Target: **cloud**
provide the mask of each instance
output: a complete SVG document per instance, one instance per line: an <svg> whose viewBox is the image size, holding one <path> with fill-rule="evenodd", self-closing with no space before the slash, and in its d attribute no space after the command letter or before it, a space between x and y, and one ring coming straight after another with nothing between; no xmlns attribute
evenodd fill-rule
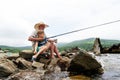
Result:
<svg viewBox="0 0 120 80"><path fill-rule="evenodd" d="M103 23L115 20L120 19L120 10L119 12L120 5L120 1L118 0L68 0L22 0L1 0L0 3L0 11L1 9L0 16L0 40L1 38L0 44L17 46L28 45L32 45L27 40L28 37L34 29L33 27L35 23L40 22L38 21L43 21L48 24L50 25L50 27L46 29L46 34L49 36L60 34L62 33L71 31L87 27ZM83 39L91 37L98 37L112 39L116 39L120 40L119 34L120 35L119 31L119 27L120 23L116 23L114 24L108 25L98 28L96 28L88 30L67 35L59 37L57 37L59 42L63 42L63 41L67 42L79 39Z"/></svg>

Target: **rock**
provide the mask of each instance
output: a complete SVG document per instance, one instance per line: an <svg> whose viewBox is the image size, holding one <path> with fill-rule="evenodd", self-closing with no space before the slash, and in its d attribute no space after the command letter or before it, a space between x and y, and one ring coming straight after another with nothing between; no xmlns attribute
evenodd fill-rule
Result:
<svg viewBox="0 0 120 80"><path fill-rule="evenodd" d="M88 75L96 74L100 74L104 72L100 72L100 68L102 68L101 64L94 58L90 56L92 55L89 55L86 51L80 50L79 54L76 55L72 60L70 64L70 68L69 66L68 71L72 72L70 73L81 74L82 73Z"/></svg>
<svg viewBox="0 0 120 80"><path fill-rule="evenodd" d="M14 63L11 61L7 59L3 58L1 58L0 61L0 77L6 77L18 70Z"/></svg>
<svg viewBox="0 0 120 80"><path fill-rule="evenodd" d="M59 66L58 67L57 63L59 59L60 58L54 58L50 60L48 64L45 64L45 67L47 71L46 73L49 74L47 73L57 72L61 72L61 70Z"/></svg>
<svg viewBox="0 0 120 80"><path fill-rule="evenodd" d="M36 68L41 68L42 70L44 65L45 64L41 63L34 61L32 64L32 66Z"/></svg>
<svg viewBox="0 0 120 80"><path fill-rule="evenodd" d="M42 76L44 75L38 72L32 71L22 71L9 77L7 80L42 80Z"/></svg>
<svg viewBox="0 0 120 80"><path fill-rule="evenodd" d="M18 58L16 61L18 68L23 69L28 69L32 68L32 63L22 58Z"/></svg>
<svg viewBox="0 0 120 80"><path fill-rule="evenodd" d="M100 55L100 54L102 50L102 46L99 38L96 38L94 42L93 51L96 55Z"/></svg>
<svg viewBox="0 0 120 80"><path fill-rule="evenodd" d="M67 71L67 70L70 65L71 59L70 59L67 57L63 57L62 59L58 60L57 65L58 63L58 65L61 69L61 71Z"/></svg>
<svg viewBox="0 0 120 80"><path fill-rule="evenodd" d="M41 63L49 65L47 64L49 64L51 60L50 59L40 58L39 61Z"/></svg>
<svg viewBox="0 0 120 80"><path fill-rule="evenodd" d="M68 53L65 51L61 51L60 54L61 52L61 56L64 56Z"/></svg>
<svg viewBox="0 0 120 80"><path fill-rule="evenodd" d="M31 60L31 59L33 55L34 54L32 50L23 50L19 52L19 56L25 59L30 60Z"/></svg>
<svg viewBox="0 0 120 80"><path fill-rule="evenodd" d="M12 56L7 56L7 59L11 60L15 60L20 56L18 55L14 55Z"/></svg>
<svg viewBox="0 0 120 80"><path fill-rule="evenodd" d="M92 56L91 57L95 58L95 56L94 52L89 51L88 54Z"/></svg>
<svg viewBox="0 0 120 80"><path fill-rule="evenodd" d="M77 52L75 53L67 53L65 56L71 59L75 57L74 56L78 53Z"/></svg>

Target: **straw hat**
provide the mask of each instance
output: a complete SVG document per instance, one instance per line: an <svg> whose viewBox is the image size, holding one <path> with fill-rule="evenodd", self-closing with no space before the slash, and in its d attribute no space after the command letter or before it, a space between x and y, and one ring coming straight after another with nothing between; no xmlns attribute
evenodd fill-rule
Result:
<svg viewBox="0 0 120 80"><path fill-rule="evenodd" d="M48 27L48 25L43 22L38 22L40 23L35 24L34 28L37 30L38 30L40 25L44 25L44 27Z"/></svg>

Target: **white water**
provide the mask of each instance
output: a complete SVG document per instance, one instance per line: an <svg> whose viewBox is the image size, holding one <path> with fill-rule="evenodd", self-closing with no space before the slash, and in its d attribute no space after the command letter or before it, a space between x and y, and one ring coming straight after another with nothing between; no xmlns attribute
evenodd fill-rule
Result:
<svg viewBox="0 0 120 80"><path fill-rule="evenodd" d="M102 64L105 71L103 75L100 77L96 79L99 80L120 80L120 54L102 54L101 56L97 56L96 59L102 63L100 64Z"/></svg>

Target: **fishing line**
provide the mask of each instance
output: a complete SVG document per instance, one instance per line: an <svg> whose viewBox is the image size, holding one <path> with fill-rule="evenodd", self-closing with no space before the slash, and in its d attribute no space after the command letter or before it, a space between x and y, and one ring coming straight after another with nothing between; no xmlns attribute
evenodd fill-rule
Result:
<svg viewBox="0 0 120 80"><path fill-rule="evenodd" d="M64 33L53 36L47 38L52 38L65 35L76 32L81 31L88 29L89 29L102 26L105 25L112 24L113 23L120 22L120 20L117 20L113 21L105 23L100 24L93 26L88 27L76 30Z"/></svg>

